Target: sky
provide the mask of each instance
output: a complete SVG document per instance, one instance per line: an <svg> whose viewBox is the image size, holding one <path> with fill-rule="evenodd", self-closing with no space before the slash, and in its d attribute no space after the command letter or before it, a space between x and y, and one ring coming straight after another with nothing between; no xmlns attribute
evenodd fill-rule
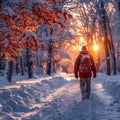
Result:
<svg viewBox="0 0 120 120"><path fill-rule="evenodd" d="M41 76L41 77L34 75L34 79L27 79L27 76L15 76L13 77L13 81L9 83L6 81L1 76L0 81L0 120L120 120L120 84L119 75L113 76L108 76L104 74L100 73L98 73L96 78L92 79L91 86L92 87L90 99L84 100L82 100L80 89L79 80L75 79L73 74L59 73L61 74L55 74L51 76Z"/></svg>

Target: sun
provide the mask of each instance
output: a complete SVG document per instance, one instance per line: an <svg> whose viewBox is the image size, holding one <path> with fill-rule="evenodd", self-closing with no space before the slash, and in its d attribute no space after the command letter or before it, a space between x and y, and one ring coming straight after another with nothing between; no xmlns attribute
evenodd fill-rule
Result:
<svg viewBox="0 0 120 120"><path fill-rule="evenodd" d="M95 40L94 39L93 49L94 51L98 51L99 47Z"/></svg>
<svg viewBox="0 0 120 120"><path fill-rule="evenodd" d="M99 49L98 45L95 44L93 47L94 51L97 51Z"/></svg>

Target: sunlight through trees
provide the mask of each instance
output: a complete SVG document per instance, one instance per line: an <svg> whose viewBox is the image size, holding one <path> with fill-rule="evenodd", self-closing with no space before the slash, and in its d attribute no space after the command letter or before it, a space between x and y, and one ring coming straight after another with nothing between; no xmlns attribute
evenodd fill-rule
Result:
<svg viewBox="0 0 120 120"><path fill-rule="evenodd" d="M119 63L120 59L116 52L120 52L119 48L115 48L115 44L119 42L120 20L120 2L107 0L108 1L98 0L72 0L74 1L66 0L27 0L13 1L11 0L7 1L1 0L0 3L0 50L0 71L7 69L8 72L5 72L6 76L13 73L11 71L12 68L14 73L16 70L16 74L21 73L22 75L27 72L29 77L32 78L33 73L47 74L50 75L55 72L60 70L65 72L69 66L69 71L72 71L74 61L76 57L79 53L82 45L87 45L89 51L94 58L96 62L97 66L97 70L101 72L106 72L107 75L113 74L115 75L119 70ZM6 77L8 81L11 81L11 77ZM12 62L12 64L7 66L6 65ZM31 68L34 71L29 72ZM29 52L30 56L26 54ZM3 75L3 71L1 74Z"/></svg>

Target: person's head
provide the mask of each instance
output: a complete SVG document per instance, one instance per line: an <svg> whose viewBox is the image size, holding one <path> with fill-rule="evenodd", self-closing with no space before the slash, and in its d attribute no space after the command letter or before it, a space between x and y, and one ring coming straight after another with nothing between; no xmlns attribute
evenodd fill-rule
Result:
<svg viewBox="0 0 120 120"><path fill-rule="evenodd" d="M87 46L86 47L85 45L81 47L81 51L88 51Z"/></svg>

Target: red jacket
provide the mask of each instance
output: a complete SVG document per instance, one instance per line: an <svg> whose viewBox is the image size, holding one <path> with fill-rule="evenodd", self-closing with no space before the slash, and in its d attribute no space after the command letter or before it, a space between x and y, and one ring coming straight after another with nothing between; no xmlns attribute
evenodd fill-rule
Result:
<svg viewBox="0 0 120 120"><path fill-rule="evenodd" d="M89 54L88 51L81 51L75 62L74 67L74 74L76 75L77 73L77 76L79 72L79 77L82 78L91 78L92 77L92 73L93 71L93 75L96 76L96 69L94 61L92 57L90 55L90 60L92 64L92 71L86 72L85 73L80 71L79 68L79 67L81 60L82 55L80 54Z"/></svg>

